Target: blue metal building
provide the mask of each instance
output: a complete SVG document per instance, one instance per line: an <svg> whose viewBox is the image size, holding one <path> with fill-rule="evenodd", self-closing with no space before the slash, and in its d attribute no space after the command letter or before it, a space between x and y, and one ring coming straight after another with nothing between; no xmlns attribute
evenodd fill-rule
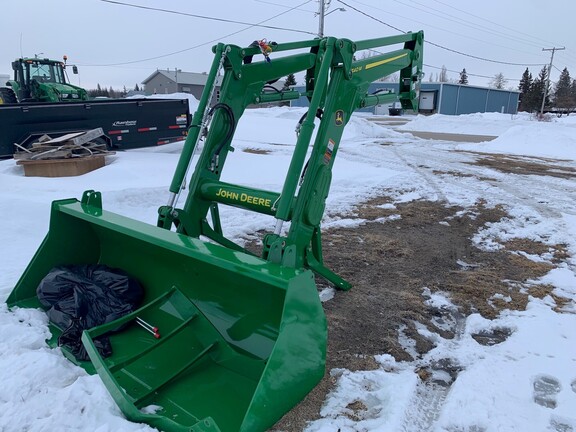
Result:
<svg viewBox="0 0 576 432"><path fill-rule="evenodd" d="M431 112L449 115L467 114L481 112L495 112L511 114L517 113L520 92L511 90L501 90L492 88L446 83L423 83L421 87L420 96L420 112ZM433 100L426 100L430 96Z"/></svg>
<svg viewBox="0 0 576 432"><path fill-rule="evenodd" d="M517 113L520 92L512 90L500 90L492 88L448 83L421 83L419 109L419 113L435 113L451 115L467 114L481 112L495 112L511 114ZM398 83L374 82L369 88L368 93L373 93L379 90L386 89L398 93ZM367 111L379 114L387 114L382 107L377 106L359 111ZM308 106L308 100L303 97L292 102L292 106ZM304 91L303 86L295 90Z"/></svg>

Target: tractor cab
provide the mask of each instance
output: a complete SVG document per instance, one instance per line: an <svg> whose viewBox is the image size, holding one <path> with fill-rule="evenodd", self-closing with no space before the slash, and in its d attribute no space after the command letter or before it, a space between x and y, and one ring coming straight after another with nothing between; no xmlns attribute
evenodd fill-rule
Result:
<svg viewBox="0 0 576 432"><path fill-rule="evenodd" d="M68 83L65 71L66 65L64 57L64 62L55 60L35 58L21 58L12 62L12 68L14 72L14 81L8 81L19 102L57 102L62 101L87 100L87 92L81 88ZM73 73L78 73L77 66L72 66Z"/></svg>

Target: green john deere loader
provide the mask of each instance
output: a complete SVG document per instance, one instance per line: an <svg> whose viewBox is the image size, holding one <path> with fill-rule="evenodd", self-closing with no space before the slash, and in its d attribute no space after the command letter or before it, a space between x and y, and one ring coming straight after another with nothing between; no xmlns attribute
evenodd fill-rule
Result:
<svg viewBox="0 0 576 432"><path fill-rule="evenodd" d="M300 42L277 44L262 41L245 48L221 43L215 46L212 67L173 177L167 204L159 208L157 227L102 210L101 193L87 190L81 200L67 199L53 202L48 234L7 300L10 307L41 307L35 291L40 282L53 267L65 265L99 264L121 269L139 281L144 290L144 300L137 309L113 321L83 331L81 339L90 361L78 361L63 350L72 360L99 375L128 420L144 422L167 432L265 431L305 396L324 375L327 335L327 325L314 280L316 273L345 291L351 285L323 264L320 226L332 178L332 169L345 126L354 110L399 100L405 109L417 109L418 91L421 76L423 32L355 42L329 37ZM299 123L293 154L281 191L263 190L220 181L238 122L247 106L293 100L305 96L310 107ZM264 237L261 254L255 256L224 235L219 212L219 205L233 206L273 216L275 228ZM307 86L304 91L270 89L269 82L304 71ZM399 72L398 94L367 94L372 81ZM396 50L356 61L355 53L364 50L384 50L391 45L399 45ZM106 357L95 347L101 337L109 337L112 351ZM189 182L185 181L197 146L202 148ZM218 103L213 104L216 78L223 74ZM64 329L51 325L53 345ZM177 204L185 185L189 194L181 207ZM311 144L315 126L318 133Z"/></svg>
<svg viewBox="0 0 576 432"><path fill-rule="evenodd" d="M11 63L14 74L13 79L0 84L0 104L34 102L55 102L88 100L87 90L67 82L65 57L64 61L36 58L20 58ZM72 66L73 73L78 74L77 66ZM8 87L4 87L5 83Z"/></svg>

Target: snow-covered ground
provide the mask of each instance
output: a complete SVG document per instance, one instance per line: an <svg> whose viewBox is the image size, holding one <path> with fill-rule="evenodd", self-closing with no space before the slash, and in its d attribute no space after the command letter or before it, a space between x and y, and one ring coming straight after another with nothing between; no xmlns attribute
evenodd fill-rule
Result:
<svg viewBox="0 0 576 432"><path fill-rule="evenodd" d="M420 362L449 358L462 369L449 391L423 394L413 362L397 362L385 353L377 357L382 369L362 372L331 371L338 379L334 392L327 397L321 419L308 425L306 432L399 431L495 432L508 431L576 431L576 262L573 258L548 274L542 280L555 286L555 294L570 300L561 313L554 311L555 303L551 297L531 300L526 311L505 312L491 322L475 314L465 319L460 337L447 341L433 334L436 345ZM476 234L474 241L481 247L490 248L509 238L524 237L550 244L565 243L571 256L576 256L576 187L573 179L507 174L469 163L475 155L460 150L563 159L559 165L576 169L576 116L539 123L523 113L515 116L491 113L456 116L415 116L397 132L369 121L366 116L355 116L348 125L334 166L334 177L323 226L351 225L358 222L344 216L354 205L385 190L399 202L421 199L441 200L453 205L469 206L482 198L490 205L503 204L512 217L490 225ZM155 225L158 206L166 204L168 187L182 143L115 154L105 167L79 177L61 178L27 178L13 160L0 161L0 241L3 250L0 262L0 426L2 432L90 431L95 432L151 431L151 427L126 421L98 378L67 362L58 349L49 349L44 342L48 336L47 319L41 311L26 309L8 310L4 303L47 231L51 200L80 196L86 188L102 191L105 209ZM303 109L274 108L248 111L242 119L234 140L235 151L228 162L222 180L270 190L280 190L295 140L294 129ZM239 240L259 229L273 229L273 218L226 207L221 214L226 234ZM407 130L489 135L498 135L496 140L477 144L425 140L413 137ZM497 328L511 329L512 333L503 343L491 346L479 345L470 334ZM431 303L450 310L450 299L440 293L425 293ZM359 401L366 409L360 419L350 420L348 404ZM474 175L457 177L434 174L454 170ZM242 152L245 148L267 152Z"/></svg>

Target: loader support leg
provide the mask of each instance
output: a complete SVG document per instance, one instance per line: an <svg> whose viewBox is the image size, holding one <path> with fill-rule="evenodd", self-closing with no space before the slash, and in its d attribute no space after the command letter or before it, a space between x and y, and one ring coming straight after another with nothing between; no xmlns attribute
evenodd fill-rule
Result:
<svg viewBox="0 0 576 432"><path fill-rule="evenodd" d="M320 229L318 226L314 232L312 239L311 246L307 248L305 259L307 267L330 282L338 289L346 291L350 289L352 285L333 271L324 265L322 256L321 233Z"/></svg>

